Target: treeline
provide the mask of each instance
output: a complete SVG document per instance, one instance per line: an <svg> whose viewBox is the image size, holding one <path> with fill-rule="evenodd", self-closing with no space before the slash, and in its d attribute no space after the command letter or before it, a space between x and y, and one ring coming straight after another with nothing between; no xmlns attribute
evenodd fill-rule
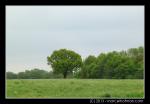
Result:
<svg viewBox="0 0 150 104"><path fill-rule="evenodd" d="M117 52L117 51L110 52L106 54L107 53L101 53L98 57L92 56L91 55L86 58L83 62L83 65L81 69L76 72L76 77L79 78L96 78L115 79L143 79L144 69L144 49L143 47L139 47L137 48L133 48L129 49L126 51Z"/></svg>
<svg viewBox="0 0 150 104"><path fill-rule="evenodd" d="M126 51L121 51L119 52L115 51L106 53L102 53L96 57L91 55L90 55L85 59L82 61L82 65L79 69L69 73L67 78L86 78L109 79L143 79L144 69L144 49L143 47L139 47L137 48L131 48ZM35 68L37 69L27 70L25 72L21 72L17 73L9 72L6 73L7 79L42 79L59 78L63 78L63 75L60 73L55 73L52 71L47 71L39 69Z"/></svg>
<svg viewBox="0 0 150 104"><path fill-rule="evenodd" d="M51 71L48 72L48 71L43 70L37 68L30 70L26 70L23 72L16 73L10 72L6 72L7 79L43 79L58 78L62 78L62 75L60 74L53 74L53 72Z"/></svg>

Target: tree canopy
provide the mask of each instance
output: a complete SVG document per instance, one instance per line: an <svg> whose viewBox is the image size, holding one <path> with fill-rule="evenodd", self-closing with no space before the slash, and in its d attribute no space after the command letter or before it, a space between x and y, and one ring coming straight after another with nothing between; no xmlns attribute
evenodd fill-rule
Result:
<svg viewBox="0 0 150 104"><path fill-rule="evenodd" d="M65 79L67 77L68 73L74 73L72 72L78 70L81 66L82 65L82 61L81 56L73 51L65 49L59 49L61 50L57 50L52 53L52 55L47 57L48 65L51 65L54 73L62 73Z"/></svg>
<svg viewBox="0 0 150 104"><path fill-rule="evenodd" d="M79 74L75 76L78 78L98 78L113 79L111 78L120 79L130 79L132 78L137 79L141 79L143 78L144 70L144 49L143 47L139 47L137 48L131 48L126 51L122 51L118 52L116 51L105 53L101 53L98 57L92 56L91 55L86 58L83 62L83 66L79 72L76 74Z"/></svg>

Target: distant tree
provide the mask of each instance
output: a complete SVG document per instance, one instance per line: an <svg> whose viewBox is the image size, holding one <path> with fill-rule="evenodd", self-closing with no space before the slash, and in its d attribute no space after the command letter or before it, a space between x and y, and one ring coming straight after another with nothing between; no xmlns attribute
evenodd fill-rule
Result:
<svg viewBox="0 0 150 104"><path fill-rule="evenodd" d="M19 72L17 75L19 79L42 79L53 78L54 76L52 71L49 72L47 71L36 68L34 68L36 69L26 70L23 72Z"/></svg>
<svg viewBox="0 0 150 104"><path fill-rule="evenodd" d="M119 52L115 51L109 52L106 54L102 53L97 57L91 56L91 55L88 57L83 61L83 65L81 69L76 75L76 77L81 78L98 78L113 79L111 78L120 79L133 79L133 78L137 79L141 79L143 78L144 70L144 49L143 47L140 47L136 48L131 48L126 51L123 51L125 50Z"/></svg>
<svg viewBox="0 0 150 104"><path fill-rule="evenodd" d="M135 68L134 66L135 69L134 76L134 78L138 78L142 79L143 78L144 70L144 47L141 46L137 48L132 48L128 49L128 56L133 60Z"/></svg>
<svg viewBox="0 0 150 104"><path fill-rule="evenodd" d="M52 55L47 57L48 65L51 65L54 73L62 73L64 78L66 78L69 72L70 73L74 73L72 72L78 70L81 66L82 65L82 61L81 56L73 51L65 49L59 49L61 50L57 50L52 53Z"/></svg>
<svg viewBox="0 0 150 104"><path fill-rule="evenodd" d="M122 57L120 60L122 61L116 66L115 71L115 78L124 79L130 79L134 78L135 70L136 72L136 67L133 61L131 60L133 59L131 59L127 57L128 58Z"/></svg>
<svg viewBox="0 0 150 104"><path fill-rule="evenodd" d="M27 77L25 73L26 72L19 72L18 75L18 79L27 79Z"/></svg>
<svg viewBox="0 0 150 104"><path fill-rule="evenodd" d="M7 79L17 79L17 74L16 74L12 72L6 72L6 75Z"/></svg>
<svg viewBox="0 0 150 104"><path fill-rule="evenodd" d="M47 78L48 74L48 72L47 71L36 68L34 69L32 69L29 74L31 76L28 76L32 79L43 79Z"/></svg>
<svg viewBox="0 0 150 104"><path fill-rule="evenodd" d="M137 48L132 48L128 49L128 56L134 59L135 62L138 62L143 61L144 53L144 48L141 46Z"/></svg>
<svg viewBox="0 0 150 104"><path fill-rule="evenodd" d="M101 53L97 58L98 72L97 71L98 78L105 78L105 73L104 75L105 71L105 65L107 62L108 61L107 54L103 53Z"/></svg>
<svg viewBox="0 0 150 104"><path fill-rule="evenodd" d="M82 70L79 71L81 72L77 73L80 74L80 79L81 78L96 78L96 70L97 66L96 62L97 60L95 56L90 55L83 61ZM78 76L79 76L79 75L78 75Z"/></svg>
<svg viewBox="0 0 150 104"><path fill-rule="evenodd" d="M92 63L96 63L96 59L97 60L95 56L91 55L90 55L84 60L84 64L88 65Z"/></svg>

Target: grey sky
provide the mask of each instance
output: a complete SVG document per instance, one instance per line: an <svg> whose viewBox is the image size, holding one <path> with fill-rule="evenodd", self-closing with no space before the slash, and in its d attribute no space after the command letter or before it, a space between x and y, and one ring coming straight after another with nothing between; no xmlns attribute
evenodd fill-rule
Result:
<svg viewBox="0 0 150 104"><path fill-rule="evenodd" d="M47 64L46 57L52 54L53 51L61 48L65 48L73 50L78 53L84 58L89 55L93 55L97 56L102 52L106 52L116 50L125 50L133 47L144 46L144 6L6 6L6 71L18 72L26 70L30 70L34 68L38 68L50 71L50 67Z"/></svg>

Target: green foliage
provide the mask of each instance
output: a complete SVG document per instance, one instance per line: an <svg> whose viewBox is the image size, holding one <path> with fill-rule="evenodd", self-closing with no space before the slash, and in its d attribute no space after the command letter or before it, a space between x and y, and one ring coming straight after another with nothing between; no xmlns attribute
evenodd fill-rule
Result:
<svg viewBox="0 0 150 104"><path fill-rule="evenodd" d="M7 79L17 79L17 74L16 74L12 72L6 72L6 75Z"/></svg>
<svg viewBox="0 0 150 104"><path fill-rule="evenodd" d="M126 51L116 52L118 51L108 52L107 54L101 53L98 57L92 56L91 55L86 58L83 62L83 65L81 69L77 74L75 77L78 78L97 78L114 79L112 78L119 79L143 79L144 65L144 49L143 47L139 47L137 48L133 48L129 49Z"/></svg>
<svg viewBox="0 0 150 104"><path fill-rule="evenodd" d="M48 75L48 72L43 70L38 69L34 69L30 71L25 71L25 73L30 73L26 75L30 75L28 76L32 79L39 79L37 78L42 79L48 77L47 73Z"/></svg>
<svg viewBox="0 0 150 104"><path fill-rule="evenodd" d="M73 71L75 71L79 68L81 67L82 63L82 61L81 56L73 51L64 49L59 49L61 50L57 50L52 53L52 55L47 57L48 65L51 65L53 69L53 72L56 73L62 73L65 79L67 77L68 73L73 73Z"/></svg>
<svg viewBox="0 0 150 104"><path fill-rule="evenodd" d="M82 68L81 69L78 73L78 76L76 77L81 78L95 78L96 74L97 64L96 65L97 60L95 56L90 55L90 56L86 58L83 62Z"/></svg>
<svg viewBox="0 0 150 104"><path fill-rule="evenodd" d="M19 72L18 75L18 79L25 79L29 77L27 76L29 75L25 74L25 72Z"/></svg>
<svg viewBox="0 0 150 104"><path fill-rule="evenodd" d="M17 74L11 73L13 72L8 72L6 73L7 79L17 79L15 78L20 79L43 79L50 78L54 78L53 73L52 71L48 72L47 71L35 68L36 69L29 70L25 70L25 72L20 72Z"/></svg>
<svg viewBox="0 0 150 104"><path fill-rule="evenodd" d="M78 54L70 50L63 49L57 50L52 53L52 55L47 57L48 64L52 66L53 70L53 71L48 72L44 70L38 69L36 68L29 71L29 70L24 71L26 72L20 72L17 74L16 74L12 72L8 72L6 73L7 79L46 79L55 78L53 79L62 78L82 78L87 79L85 78L100 79L143 79L144 69L144 49L143 47L140 47L136 48L131 48L126 51L123 51L125 50L119 52L115 51L106 53L102 53L97 56L97 57L90 55L82 61L81 56Z"/></svg>

